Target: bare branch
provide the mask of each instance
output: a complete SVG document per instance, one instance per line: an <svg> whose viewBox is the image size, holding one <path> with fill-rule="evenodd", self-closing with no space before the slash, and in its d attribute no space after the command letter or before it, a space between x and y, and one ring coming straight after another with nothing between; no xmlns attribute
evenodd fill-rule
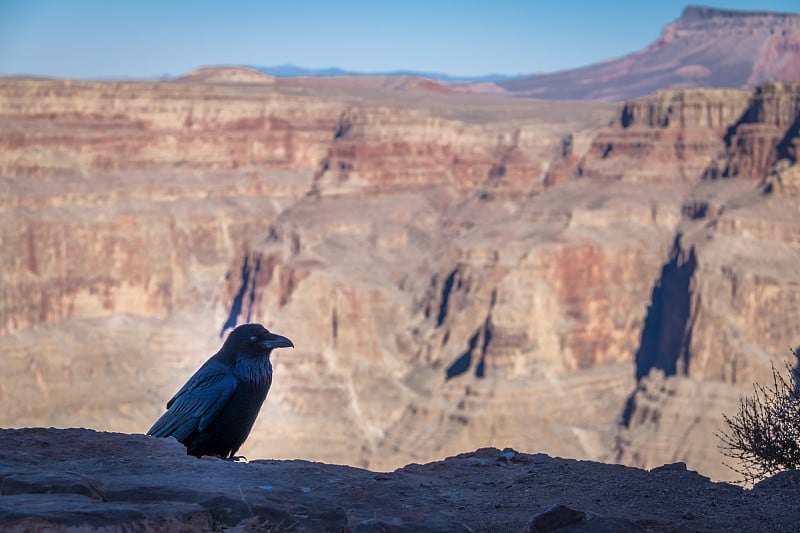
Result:
<svg viewBox="0 0 800 533"><path fill-rule="evenodd" d="M723 455L733 460L734 464L725 464L742 476L741 481L747 484L753 484L760 480L783 470L796 469L800 467L800 385L798 381L798 373L787 363L789 374L788 380L772 365L773 382L770 387L754 383L754 395L741 398L738 413L732 417L722 414L728 429L715 433L721 442L719 447Z"/></svg>

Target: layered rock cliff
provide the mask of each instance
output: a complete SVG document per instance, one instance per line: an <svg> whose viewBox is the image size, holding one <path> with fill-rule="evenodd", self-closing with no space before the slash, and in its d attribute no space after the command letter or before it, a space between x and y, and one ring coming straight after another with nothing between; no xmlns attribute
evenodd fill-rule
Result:
<svg viewBox="0 0 800 533"><path fill-rule="evenodd" d="M715 433L725 426L718 413L736 413L739 394L751 392L752 383L770 383L772 365L783 369L783 361L796 365L789 348L798 346L800 287L793 273L800 262L800 235L796 157L799 84L767 85L756 90L744 111L723 137L725 148L683 202L682 219L676 229L676 239L653 292L636 359L639 384L628 405L618 443L618 459L629 464L652 465L677 455L696 465L717 456ZM723 469L709 469L713 474L724 475Z"/></svg>
<svg viewBox="0 0 800 533"><path fill-rule="evenodd" d="M621 105L611 127L598 133L594 138L578 173L586 178L630 181L679 187L684 191L696 183L700 174L716 160L723 147L721 141L728 133L728 128L740 119L751 101L751 92L742 90L714 89L661 90L649 96L627 102Z"/></svg>
<svg viewBox="0 0 800 533"><path fill-rule="evenodd" d="M274 354L275 378L270 397L242 453L251 457L306 458L385 469L489 445L650 466L678 459L714 477L730 478L709 435L754 379L763 379L800 327L791 267L800 259L797 243L796 84L745 91L685 89L658 93L614 108L603 104L559 104L459 95L410 95L371 89L339 91L285 83L232 83L212 76L208 82L108 83L5 79L0 86L0 165L2 169L2 342L9 359L0 392L7 409L3 425L87 425L111 430L144 431L161 412L164 403L218 344L231 324L257 320L297 341L296 351ZM748 134L764 157L737 151L748 125L769 124ZM763 169L751 176L725 171L739 157L739 169Z"/></svg>
<svg viewBox="0 0 800 533"><path fill-rule="evenodd" d="M800 96L797 90L797 84L781 83L769 83L757 88L753 97L744 113L728 131L725 137L726 153L721 159L725 164L721 174L726 177L740 176L755 179L764 179L769 171L781 160L785 160L792 164L797 163L800 138Z"/></svg>

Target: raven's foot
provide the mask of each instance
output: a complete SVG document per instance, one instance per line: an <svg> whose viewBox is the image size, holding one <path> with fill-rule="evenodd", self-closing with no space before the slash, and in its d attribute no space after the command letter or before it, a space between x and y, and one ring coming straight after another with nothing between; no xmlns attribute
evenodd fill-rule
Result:
<svg viewBox="0 0 800 533"><path fill-rule="evenodd" d="M247 462L247 458L244 456L236 456L226 457L216 454L207 454L200 457L203 460L218 460L234 462Z"/></svg>

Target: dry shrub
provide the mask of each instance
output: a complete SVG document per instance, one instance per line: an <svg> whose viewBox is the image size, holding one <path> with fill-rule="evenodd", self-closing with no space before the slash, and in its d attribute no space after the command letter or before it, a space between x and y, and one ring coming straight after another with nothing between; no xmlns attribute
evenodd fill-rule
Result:
<svg viewBox="0 0 800 533"><path fill-rule="evenodd" d="M732 417L722 414L728 428L716 434L721 441L720 449L723 455L734 460L734 464L725 464L742 476L741 482L751 484L781 471L800 468L800 388L798 382L798 371L793 371L788 362L785 367L789 372L788 379L772 365L773 382L770 387L754 383L754 395L741 398L738 413Z"/></svg>

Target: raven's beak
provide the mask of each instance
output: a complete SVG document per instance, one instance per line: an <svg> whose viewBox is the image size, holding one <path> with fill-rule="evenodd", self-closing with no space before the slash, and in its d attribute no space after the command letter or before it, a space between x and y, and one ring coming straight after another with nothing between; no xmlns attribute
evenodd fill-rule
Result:
<svg viewBox="0 0 800 533"><path fill-rule="evenodd" d="M289 347L294 347L294 346L291 340L285 337L273 333L269 333L261 342L261 344L264 348L269 349Z"/></svg>

